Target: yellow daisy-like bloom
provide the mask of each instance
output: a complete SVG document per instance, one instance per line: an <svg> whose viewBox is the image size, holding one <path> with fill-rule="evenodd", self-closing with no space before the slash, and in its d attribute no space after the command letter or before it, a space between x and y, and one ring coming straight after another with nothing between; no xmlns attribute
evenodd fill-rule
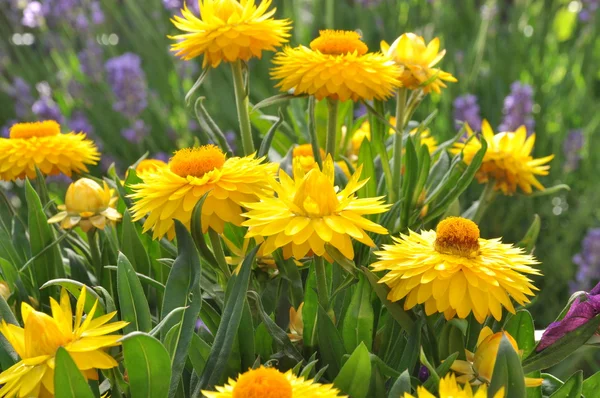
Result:
<svg viewBox="0 0 600 398"><path fill-rule="evenodd" d="M488 398L488 390L486 385L480 386L475 393L469 384L465 385L464 388L459 385L454 374L450 374L440 380L438 392L438 398ZM406 392L402 398L436 398L436 396L430 393L426 388L419 386L417 390L417 397L416 397ZM493 398L504 398L505 395L503 386L494 396Z"/></svg>
<svg viewBox="0 0 600 398"><path fill-rule="evenodd" d="M119 345L118 341L122 336L109 334L125 327L129 322L121 322L107 323L116 315L116 311L93 319L99 301L96 301L91 310L84 319L83 314L87 288L83 288L77 302L74 320L68 292L63 288L60 297L60 304L50 297L52 316L37 311L24 302L21 306L21 312L24 324L24 328L2 321L0 332L9 342L22 360L0 374L0 384L4 384L0 391L0 397L52 397L54 393L54 380L55 358L58 348L62 347L67 350L77 366L82 372L86 379L98 380L97 369L109 369L118 365L117 361L105 352L107 348Z"/></svg>
<svg viewBox="0 0 600 398"><path fill-rule="evenodd" d="M88 172L87 165L96 165L101 156L92 141L86 139L86 135L82 133L75 133L61 134L59 124L53 120L33 123L19 123L12 126L10 130L10 138L0 138L0 180L11 181L27 177L31 179L36 177L36 166L45 175L55 175L62 173L70 177L75 173Z"/></svg>
<svg viewBox="0 0 600 398"><path fill-rule="evenodd" d="M550 167L547 163L554 159L554 154L538 159L534 159L531 154L535 141L535 133L528 137L525 126L521 126L514 132L501 132L495 135L487 119L482 122L482 134L488 145L482 164L476 176L479 183L485 183L493 179L495 190L500 190L506 195L511 195L515 193L518 186L526 195L533 192L532 186L540 190L545 190L544 186L537 180L536 175L548 175ZM481 147L481 142L468 125L466 125L468 135L474 137L465 143L456 143L450 152L454 154L463 152L464 162L470 164L477 152Z"/></svg>
<svg viewBox="0 0 600 398"><path fill-rule="evenodd" d="M302 302L299 306L297 310L293 307L290 307L289 314L290 319L289 324L290 333L288 333L289 339L293 342L298 342L303 340L303 317L302 312L304 303Z"/></svg>
<svg viewBox="0 0 600 398"><path fill-rule="evenodd" d="M522 249L501 243L500 239L481 239L478 226L472 221L458 217L450 217L439 223L436 231L411 232L394 239L395 245L384 245L384 251L376 252L380 261L371 265L375 271L390 271L378 281L387 284L390 288L388 299L395 302L406 297L404 308L408 310L418 304L424 304L426 313L430 315L442 311L447 319L452 319L457 313L459 318L465 318L472 312L479 323L483 323L490 313L499 322L502 317L502 306L514 315L515 311L510 296L521 305L525 305L534 294L532 290L537 290L530 279L524 274L541 275L539 271L530 265L539 264L533 256L524 253Z"/></svg>
<svg viewBox="0 0 600 398"><path fill-rule="evenodd" d="M323 384L317 383L313 380L306 380L302 377L298 377L290 370L285 373L279 372L278 369L262 367L252 370L252 369L238 376L237 380L229 379L227 384L216 387L217 392L206 391L202 391L205 397L210 398L319 398L348 397L343 395L331 384Z"/></svg>
<svg viewBox="0 0 600 398"><path fill-rule="evenodd" d="M492 377L500 344L503 336L507 338L517 353L521 356L522 352L519 348L517 343L511 335L506 332L499 332L494 334L492 330L486 326L481 331L479 335L475 353L465 350L466 357L467 361L459 360L455 360L452 365L451 369L460 375L456 380L461 383L468 383L472 385L490 384ZM525 383L527 387L536 387L542 384L543 379L525 377Z"/></svg>
<svg viewBox="0 0 600 398"><path fill-rule="evenodd" d="M273 176L278 168L277 164L263 163L264 158L256 159L253 155L241 158L237 157L227 159L224 153L215 145L207 145L202 147L178 150L165 168L159 169L155 172L142 175L143 183L132 185L134 192L131 196L135 201L132 211L134 221L138 221L148 214L144 227L144 232L152 229L154 239L162 238L166 233L169 239L173 239L175 235L173 218L179 220L189 228L193 209L197 202L205 193L209 193L202 209L202 227L204 233L210 228L221 234L226 222L239 226L243 222L241 203L257 201L258 197L271 194L269 187L269 177Z"/></svg>
<svg viewBox="0 0 600 398"><path fill-rule="evenodd" d="M135 170L137 175L139 176L146 173L151 173L156 171L162 168L167 167L167 163L161 160L155 159L144 159L136 166Z"/></svg>
<svg viewBox="0 0 600 398"><path fill-rule="evenodd" d="M430 43L426 45L425 40L420 36L410 33L405 33L393 42L391 46L383 40L381 43L382 52L390 57L399 65L404 69L400 79L403 85L411 90L422 88L425 93L432 91L440 93L442 88L447 87L443 81L454 82L458 81L449 73L434 67L445 55L445 50L439 51L440 43L438 38L433 39Z"/></svg>
<svg viewBox="0 0 600 398"><path fill-rule="evenodd" d="M353 134L351 140L351 155L358 156L361 145L364 139L371 140L371 130L369 121L364 121L361 125ZM421 133L419 137L421 145L426 145L431 155L437 148L437 140L431 136L431 133L429 129L424 129ZM418 128L415 128L410 131L410 135L414 137L418 133ZM390 117L389 122L392 126L396 124L396 117ZM391 135L395 134L395 130L390 127L389 134Z"/></svg>
<svg viewBox="0 0 600 398"><path fill-rule="evenodd" d="M261 58L263 50L275 51L275 48L288 41L291 21L287 20L278 20L273 18L276 8L269 10L272 0L259 0L258 7L255 0L199 0L200 18L196 17L185 5L182 11L182 17L175 15L171 21L179 29L187 33L169 37L178 41L170 47L180 57L185 60L189 60L204 54L203 67L211 66L215 68L222 62L234 62L238 60L248 61L252 57Z"/></svg>
<svg viewBox="0 0 600 398"><path fill-rule="evenodd" d="M367 46L362 42L359 34L351 31L341 31L325 30L320 32L320 37L311 42L310 47L300 46L295 48L287 47L275 56L273 63L277 66L271 72L273 78L281 81L276 85L283 91L294 90L295 95L309 94L314 96L319 100L326 98L337 99L344 101L350 99L354 101L378 99L382 100L392 95L395 88L400 86L399 77L402 70L387 57L380 53L367 53Z"/></svg>
<svg viewBox="0 0 600 398"><path fill-rule="evenodd" d="M328 243L337 248L346 258L353 259L354 255L351 237L371 247L376 246L365 231L388 234L385 228L363 217L364 215L383 213L390 207L380 197L359 199L355 194L368 180L359 181L362 167L351 177L343 190L337 192L334 183L334 163L329 155L323 164L323 172L317 167L306 173L298 160L293 163L294 180L281 169L279 173L279 183L271 178L271 186L278 196L262 198L261 202L245 203L246 207L251 210L243 216L249 218L242 225L250 227L246 237L259 237L267 239L261 248L265 256L282 246L284 258L300 259L310 254L321 256L326 255L325 244Z"/></svg>
<svg viewBox="0 0 600 398"><path fill-rule="evenodd" d="M311 144L303 144L296 146L293 150L293 159L298 161L302 167L305 173L316 167L318 168L318 165L315 160ZM324 150L320 148L321 159L325 159L326 155Z"/></svg>
<svg viewBox="0 0 600 398"><path fill-rule="evenodd" d="M86 178L81 178L70 185L67 191L65 199L65 204L57 207L62 211L49 219L47 223L54 223L61 222L61 228L70 229L78 225L86 232L93 228L104 229L107 223L118 221L123 217L114 207L118 197L114 196L105 181L102 186L93 180Z"/></svg>

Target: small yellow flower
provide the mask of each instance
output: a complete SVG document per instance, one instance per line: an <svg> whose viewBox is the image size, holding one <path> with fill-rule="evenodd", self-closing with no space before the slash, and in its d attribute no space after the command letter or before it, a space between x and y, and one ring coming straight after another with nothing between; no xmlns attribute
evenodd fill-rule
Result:
<svg viewBox="0 0 600 398"><path fill-rule="evenodd" d="M144 159L136 166L135 170L137 175L139 176L146 173L150 173L155 172L159 169L167 167L167 163L161 160L155 159Z"/></svg>
<svg viewBox="0 0 600 398"><path fill-rule="evenodd" d="M439 398L488 398L488 390L486 385L480 386L475 393L469 384L465 385L464 388L459 385L454 374L450 374L440 380L438 392ZM436 396L430 393L426 388L419 386L417 390L417 398L436 398ZM503 386L492 398L504 398L505 395L504 390ZM414 396L406 392L402 398L415 398Z"/></svg>
<svg viewBox="0 0 600 398"><path fill-rule="evenodd" d="M86 379L98 380L97 369L109 369L118 365L117 361L104 351L108 348L118 346L122 335L109 335L129 324L122 321L107 323L117 314L114 312L94 318L98 304L98 300L84 319L83 312L87 289L84 286L78 299L74 318L68 294L64 288L61 292L59 303L50 297L52 316L37 311L24 302L21 306L21 312L24 324L24 328L11 324L7 324L3 319L0 328L0 332L9 342L22 360L0 374L0 382L3 386L0 390L0 397L21 397L54 396L54 380L55 358L58 348L63 347L69 354Z"/></svg>
<svg viewBox="0 0 600 398"><path fill-rule="evenodd" d="M341 394L338 389L334 388L332 384L323 384L317 383L313 380L306 380L302 377L298 377L293 374L292 370L282 373L273 368L267 368L262 366L256 369L250 370L238 376L237 380L229 379L227 384L216 387L217 392L206 391L202 391L205 397L210 398L312 398L321 398L348 397Z"/></svg>
<svg viewBox="0 0 600 398"><path fill-rule="evenodd" d="M528 137L525 126L522 126L514 132L501 132L495 135L487 119L482 122L482 134L488 145L482 164L476 176L477 180L482 183L494 180L494 190L500 190L506 195L511 195L515 193L518 186L526 195L533 192L532 186L540 190L545 190L544 186L537 180L536 175L548 175L550 167L547 163L554 159L554 154L542 158L534 159L531 154L535 141L535 133ZM465 143L456 143L450 151L454 154L463 153L465 163L470 164L477 152L481 147L481 142L468 125L465 125L471 139Z"/></svg>
<svg viewBox="0 0 600 398"><path fill-rule="evenodd" d="M502 318L502 306L514 315L515 311L510 296L522 306L531 301L527 296L533 296L536 289L532 282L525 274L540 275L540 271L530 266L538 263L533 256L524 253L522 249L501 243L500 239L482 239L477 225L472 221L458 217L450 217L440 222L436 231L411 232L394 239L395 245L384 245L384 250L376 253L380 260L372 265L375 271L390 271L378 281L387 284L390 288L388 299L395 302L406 297L404 308L408 310L419 304L424 304L426 313L430 315L437 312L444 313L446 319L452 319L456 314L464 320L472 311L478 322L483 323L490 313L499 322Z"/></svg>
<svg viewBox="0 0 600 398"><path fill-rule="evenodd" d="M297 310L293 307L290 307L289 316L290 317L289 326L290 332L288 336L292 342L298 342L303 340L303 319L302 312L304 303L301 303Z"/></svg>
<svg viewBox="0 0 600 398"><path fill-rule="evenodd" d="M61 228L70 229L78 225L86 232L93 228L104 229L107 222L114 222L120 220L122 216L113 206L118 197L113 197L109 188L105 181L102 186L93 180L86 178L81 178L70 185L67 191L65 199L65 204L57 207L62 211L49 219L47 223L54 223L61 222Z"/></svg>
<svg viewBox="0 0 600 398"><path fill-rule="evenodd" d="M390 57L399 65L404 69L400 79L404 87L413 90L420 88L426 93L433 91L440 93L442 88L446 87L443 81L454 82L458 81L451 74L440 69L433 67L445 56L445 50L439 51L440 42L438 38L433 39L427 46L423 37L415 35L414 33L405 33L393 42L391 46L382 40L381 47L382 51Z"/></svg>
<svg viewBox="0 0 600 398"><path fill-rule="evenodd" d="M387 235L387 229L363 217L363 215L384 213L390 206L383 203L382 197L358 199L355 194L367 181L360 181L361 167L357 170L343 190L337 191L334 185L334 163L329 155L323 163L323 171L315 167L306 174L298 160L293 163L294 180L281 169L279 173L280 182L271 179L271 186L278 196L274 197L265 197L259 202L244 204L250 211L242 216L249 218L242 225L250 227L246 237L260 237L266 240L261 249L266 256L282 246L285 259L292 257L299 259L312 254L322 256L326 255L325 244L328 243L337 248L346 258L353 259L354 253L351 237L371 247L376 246L366 231Z"/></svg>
<svg viewBox="0 0 600 398"><path fill-rule="evenodd" d="M309 94L314 96L319 100L326 98L337 99L344 101L350 99L354 101L378 99L382 100L392 95L395 89L400 85L398 78L401 72L399 67L387 57L380 53L367 53L367 47L362 41L358 33L350 31L341 31L325 30L320 32L320 37L311 42L310 47L300 46L295 48L287 47L281 52L276 55L273 62L276 66L271 72L272 78L280 81L277 85L283 92L293 90L295 95Z"/></svg>
<svg viewBox="0 0 600 398"><path fill-rule="evenodd" d="M298 161L302 167L305 173L316 167L318 168L318 164L316 162L314 157L312 145L310 144L303 144L296 146L293 150L293 159ZM319 149L320 151L321 159L325 159L326 155L324 149Z"/></svg>
<svg viewBox="0 0 600 398"><path fill-rule="evenodd" d="M189 60L204 54L203 67L209 66L215 68L222 62L234 62L238 60L246 61L254 57L261 58L263 51L273 51L288 40L291 22L287 20L278 20L273 18L276 8L269 10L272 0L259 0L258 7L255 0L199 0L200 18L196 17L185 5L181 17L176 15L171 21L179 29L187 33L181 34L169 37L178 41L170 47L180 57L185 60Z"/></svg>
<svg viewBox="0 0 600 398"><path fill-rule="evenodd" d="M456 379L461 383L468 383L472 385L486 384L490 384L492 377L500 344L503 336L505 336L519 355L522 355L517 343L511 335L506 332L499 332L494 334L492 330L486 326L480 331L475 353L465 350L466 357L467 361L459 360L455 360L452 365L451 369L461 375ZM525 377L525 383L527 387L536 387L541 385L543 379Z"/></svg>
<svg viewBox="0 0 600 398"><path fill-rule="evenodd" d="M33 123L17 123L10 128L10 139L0 138L0 180L11 181L27 177L31 179L36 177L36 167L45 175L55 175L62 173L70 177L75 173L88 172L87 165L95 165L101 157L92 141L86 139L85 134L81 133L77 134L72 132L67 134L61 134L59 124L54 121L46 121Z"/></svg>
<svg viewBox="0 0 600 398"><path fill-rule="evenodd" d="M179 220L189 228L193 209L202 196L208 192L207 198L203 206L201 223L204 233L210 228L222 234L225 222L239 226L243 221L241 203L257 201L259 196L271 194L268 178L273 176L278 168L277 164L263 163L264 158L257 159L253 156L240 158L236 157L227 159L224 153L213 144L196 148L177 151L167 166L151 173L141 175L143 182L132 186L134 193L130 196L136 201L132 208L134 222L148 215L144 225L144 232L153 229L154 239L162 238L166 233L169 239L175 238L174 219Z"/></svg>
<svg viewBox="0 0 600 398"><path fill-rule="evenodd" d="M11 295L11 291L9 286L7 282L5 281L0 281L0 294L4 299L5 301L9 299Z"/></svg>

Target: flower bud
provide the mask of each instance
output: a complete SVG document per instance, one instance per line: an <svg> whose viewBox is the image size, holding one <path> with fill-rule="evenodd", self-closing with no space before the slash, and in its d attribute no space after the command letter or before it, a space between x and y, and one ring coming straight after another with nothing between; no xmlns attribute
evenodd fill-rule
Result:
<svg viewBox="0 0 600 398"><path fill-rule="evenodd" d="M109 207L110 201L110 191L105 183L103 187L91 179L85 178L81 178L69 186L66 194L65 203L67 212L71 214L78 213L99 213Z"/></svg>
<svg viewBox="0 0 600 398"><path fill-rule="evenodd" d="M503 331L490 335L480 342L475 352L473 367L475 371L479 376L479 378L483 379L489 383L492 377L497 356L503 334L507 338L517 353L519 349L517 344L513 337L509 334Z"/></svg>

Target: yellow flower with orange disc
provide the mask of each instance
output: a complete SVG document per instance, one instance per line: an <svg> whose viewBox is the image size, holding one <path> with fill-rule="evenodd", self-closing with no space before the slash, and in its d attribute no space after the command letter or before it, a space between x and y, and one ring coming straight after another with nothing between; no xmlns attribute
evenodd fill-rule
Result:
<svg viewBox="0 0 600 398"><path fill-rule="evenodd" d="M416 397L408 393L404 394L403 398L481 398L488 398L488 389L486 385L480 386L474 393L471 386L468 384L463 387L458 384L457 379L454 374L449 374L439 381L438 396L432 394L424 387L420 385L417 389L417 395ZM502 387L499 391L490 398L505 398L504 387Z"/></svg>

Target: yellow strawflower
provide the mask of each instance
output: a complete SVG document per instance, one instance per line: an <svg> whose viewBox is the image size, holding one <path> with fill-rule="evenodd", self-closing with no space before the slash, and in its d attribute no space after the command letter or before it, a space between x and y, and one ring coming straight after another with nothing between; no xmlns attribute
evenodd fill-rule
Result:
<svg viewBox="0 0 600 398"><path fill-rule="evenodd" d="M70 184L67 190L64 205L59 205L58 209L62 211L49 219L47 223L54 223L61 222L61 228L70 229L78 225L86 232L93 228L104 229L107 223L114 222L120 220L122 216L114 207L117 197L113 197L109 188L105 181L102 186L93 180L86 178L82 178Z"/></svg>
<svg viewBox="0 0 600 398"><path fill-rule="evenodd" d="M302 312L304 303L302 302L299 306L297 310L293 307L290 307L289 314L289 325L290 333L287 334L291 342L298 342L303 340L303 317Z"/></svg>
<svg viewBox="0 0 600 398"><path fill-rule="evenodd" d="M273 79L281 81L276 85L283 91L293 90L295 95L309 94L314 96L319 100L326 98L337 99L344 101L350 99L354 101L378 99L382 100L388 98L400 84L398 80L401 72L399 67L387 57L380 53L368 53L367 46L363 43L359 34L351 31L341 31L325 30L320 32L320 36L311 42L310 47L300 46L295 48L287 47L275 56L273 63L276 65L271 74Z"/></svg>
<svg viewBox="0 0 600 398"><path fill-rule="evenodd" d="M551 167L547 163L554 159L554 154L542 158L534 159L531 154L535 141L535 133L527 137L526 126L522 126L514 132L501 132L495 135L487 119L482 122L482 134L488 145L482 164L476 176L477 180L481 183L485 183L489 181L494 181L494 190L500 190L506 195L511 195L515 193L518 186L526 195L533 192L532 186L540 190L545 190L544 186L537 180L536 175L547 176ZM456 154L462 151L465 163L470 164L477 152L481 147L481 142L468 125L465 125L470 138L467 142L456 143L450 152Z"/></svg>
<svg viewBox="0 0 600 398"><path fill-rule="evenodd" d="M438 38L433 39L430 43L426 44L424 38L413 33L404 33L390 45L384 41L380 42L382 51L394 60L397 64L401 66L403 71L400 79L404 87L413 90L420 88L426 93L433 91L440 94L441 88L447 87L443 81L454 82L458 81L451 74L440 69L433 67L445 56L445 50L439 51L440 43Z"/></svg>
<svg viewBox="0 0 600 398"><path fill-rule="evenodd" d="M137 175L139 176L146 173L150 173L155 172L160 169L168 166L164 161L157 159L144 159L136 166L135 170Z"/></svg>
<svg viewBox="0 0 600 398"><path fill-rule="evenodd" d="M515 311L510 297L521 305L525 305L537 289L526 275L540 275L539 270L530 266L539 264L533 256L524 253L522 249L501 243L500 239L482 239L477 225L472 221L458 217L450 217L439 223L436 231L423 231L419 234L410 230L408 235L401 234L400 238L394 238L395 244L383 246L384 250L375 253L380 260L372 265L374 271L390 271L378 281L387 284L390 288L388 300L397 301L405 298L404 308L408 310L419 304L424 304L425 312L429 315L437 312L444 313L446 319L451 319L456 315L464 319L472 312L479 323L483 323L490 313L499 322L502 318L502 306L514 315Z"/></svg>
<svg viewBox="0 0 600 398"><path fill-rule="evenodd" d="M354 253L352 242L353 238L371 247L376 246L366 231L387 235L387 229L363 217L364 215L383 213L389 208L380 197L372 198L358 199L355 194L367 181L360 181L361 167L352 176L343 190L337 192L334 183L334 163L329 155L323 163L323 171L316 167L305 173L299 161L293 163L294 180L281 169L279 173L279 183L271 178L271 186L278 196L274 197L265 197L259 202L251 202L243 204L251 211L243 215L249 219L242 224L249 227L246 237L257 237L266 239L261 248L265 256L282 246L284 258L300 259L308 255L324 256L326 242L337 248L346 258L353 259Z"/></svg>
<svg viewBox="0 0 600 398"><path fill-rule="evenodd" d="M87 165L96 165L101 156L92 141L86 139L86 135L82 133L77 134L73 132L66 134L61 134L59 124L54 121L45 121L33 123L17 123L11 127L9 138L0 138L0 180L11 181L27 177L31 179L36 177L36 167L45 175L55 175L62 173L70 177L75 173L88 172Z"/></svg>
<svg viewBox="0 0 600 398"><path fill-rule="evenodd" d="M24 328L2 321L0 331L22 360L0 374L0 384L4 384L0 391L0 397L49 397L54 396L54 380L55 358L58 348L63 347L69 354L86 379L98 380L97 369L109 369L118 365L117 361L105 352L107 348L117 346L122 336L110 334L126 326L128 322L121 321L108 323L117 313L114 312L94 318L98 304L98 300L84 319L83 312L86 295L85 286L78 297L74 319L68 293L64 288L61 292L59 303L50 297L52 316L37 311L24 302L21 306L21 312L24 324Z"/></svg>
<svg viewBox="0 0 600 398"><path fill-rule="evenodd" d="M343 395L331 384L322 384L318 383L313 380L306 380L302 377L298 377L290 370L285 373L280 372L276 369L262 366L256 369L250 370L238 376L237 380L229 379L227 384L216 387L217 392L203 391L202 392L206 398L321 398L348 397Z"/></svg>
<svg viewBox="0 0 600 398"><path fill-rule="evenodd" d="M287 20L278 20L273 18L276 8L269 10L272 0L259 0L257 5L255 0L199 0L200 17L196 17L186 6L181 11L182 17L175 15L171 21L179 29L185 33L169 37L178 41L170 47L180 57L185 60L189 60L204 54L203 65L204 69L208 66L215 68L222 62L234 62L240 60L247 61L254 57L261 58L263 51L273 51L288 40L291 22Z"/></svg>
<svg viewBox="0 0 600 398"><path fill-rule="evenodd" d="M166 234L172 240L175 235L173 218L179 220L189 228L193 209L202 196L208 192L202 211L202 226L205 233L210 228L222 234L225 222L239 226L243 221L241 203L257 201L259 196L270 195L269 176L273 176L278 168L277 164L263 163L264 158L257 159L253 156L228 158L217 146L207 145L196 148L184 149L177 151L166 167L161 168L152 173L141 174L143 182L132 186L134 193L130 196L136 201L132 208L134 222L148 215L143 228L144 232L152 229L155 240L161 238Z"/></svg>
<svg viewBox="0 0 600 398"><path fill-rule="evenodd" d="M302 167L305 173L318 166L314 158L313 149L311 144L302 144L294 147L292 155L294 160L295 159L298 161ZM321 159L325 159L326 155L324 149L319 149L321 157Z"/></svg>
<svg viewBox="0 0 600 398"><path fill-rule="evenodd" d="M506 337L518 354L522 355L517 343L511 335L506 332L502 332L494 333L490 328L486 326L481 331L479 335L475 353L465 350L466 357L467 361L459 360L455 360L452 365L451 369L455 372L460 375L457 379L459 383L467 383L473 385L478 385L483 383L489 385L491 381L502 337ZM525 383L527 387L536 387L541 385L543 379L525 377Z"/></svg>
<svg viewBox="0 0 600 398"><path fill-rule="evenodd" d="M480 386L475 393L469 384L465 385L464 388L459 385L454 374L450 374L441 379L440 382L438 392L438 397L441 398L488 398L488 390L486 385ZM437 398L437 397L429 392L426 388L419 386L417 389L417 397L407 393L404 394L403 398ZM492 398L504 398L505 395L504 390L503 386Z"/></svg>

